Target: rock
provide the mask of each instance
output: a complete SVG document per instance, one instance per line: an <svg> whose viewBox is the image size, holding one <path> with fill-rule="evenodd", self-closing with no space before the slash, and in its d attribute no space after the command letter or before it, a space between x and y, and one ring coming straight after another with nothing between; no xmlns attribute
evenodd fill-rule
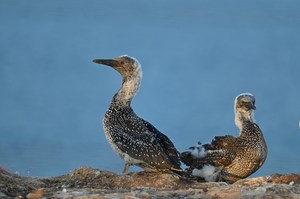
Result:
<svg viewBox="0 0 300 199"><path fill-rule="evenodd" d="M44 194L44 190L43 189L40 189L36 190L26 195L26 198L29 199L38 199L42 198Z"/></svg>
<svg viewBox="0 0 300 199"><path fill-rule="evenodd" d="M300 184L300 175L298 174L290 174L286 175L278 174L273 174L271 177L273 183L282 184L288 184L292 182L298 184Z"/></svg>
<svg viewBox="0 0 300 199"><path fill-rule="evenodd" d="M46 186L39 178L27 177L22 177L18 175L14 174L12 174L2 169L0 169L0 192L7 196L8 197L14 197L25 198L26 195L32 191L40 188Z"/></svg>
<svg viewBox="0 0 300 199"><path fill-rule="evenodd" d="M125 174L118 174L108 171L99 170L90 168L79 168L65 175L61 176L46 178L42 178L24 177L6 172L4 169L0 170L0 198L28 198L32 199L41 198L76 198L80 199L89 198L185 198L203 198L207 199L214 198L300 198L300 174L274 174L270 176L265 176L240 180L233 184L229 184L220 182L200 182L195 180L183 178L173 174L140 172Z"/></svg>

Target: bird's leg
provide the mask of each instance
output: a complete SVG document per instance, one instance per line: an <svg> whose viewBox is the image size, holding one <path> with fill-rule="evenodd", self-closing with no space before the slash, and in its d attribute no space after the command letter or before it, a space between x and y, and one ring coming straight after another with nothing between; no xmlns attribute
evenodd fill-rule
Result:
<svg viewBox="0 0 300 199"><path fill-rule="evenodd" d="M126 162L122 173L128 173L129 167L132 165L128 163L127 163Z"/></svg>

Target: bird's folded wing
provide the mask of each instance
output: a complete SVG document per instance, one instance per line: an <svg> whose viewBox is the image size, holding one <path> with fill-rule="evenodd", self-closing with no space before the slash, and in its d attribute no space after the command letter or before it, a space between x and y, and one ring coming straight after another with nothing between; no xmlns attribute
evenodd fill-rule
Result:
<svg viewBox="0 0 300 199"><path fill-rule="evenodd" d="M123 152L127 154L132 158L140 160L154 167L161 169L168 169L172 168L176 169L180 169L179 153L178 152L171 141L166 136L161 133L154 127L151 124L144 121L143 124L135 125L135 128L129 125L127 128L114 129L114 135L115 142L118 148Z"/></svg>

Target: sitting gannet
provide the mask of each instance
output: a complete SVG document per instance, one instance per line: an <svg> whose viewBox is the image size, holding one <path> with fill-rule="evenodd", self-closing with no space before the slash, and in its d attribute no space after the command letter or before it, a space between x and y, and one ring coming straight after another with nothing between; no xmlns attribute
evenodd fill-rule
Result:
<svg viewBox="0 0 300 199"><path fill-rule="evenodd" d="M190 167L187 169L195 176L199 176L203 178L207 181L224 181L230 183L232 183L236 181L247 177L259 169L263 164L267 156L267 147L262 133L258 125L254 122L253 115L253 110L255 110L255 99L253 95L249 93L245 93L238 95L235 99L234 109L235 111L235 124L240 130L240 135L236 137L229 135L214 137L211 143L202 145L201 143L196 147L191 147L189 151L181 153L181 161Z"/></svg>

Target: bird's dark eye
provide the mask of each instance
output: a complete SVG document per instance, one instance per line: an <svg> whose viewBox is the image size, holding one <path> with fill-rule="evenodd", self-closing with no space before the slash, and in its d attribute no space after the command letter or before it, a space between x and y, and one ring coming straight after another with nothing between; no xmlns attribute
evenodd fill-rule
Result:
<svg viewBox="0 0 300 199"><path fill-rule="evenodd" d="M253 101L253 104L255 104L255 101Z"/></svg>

